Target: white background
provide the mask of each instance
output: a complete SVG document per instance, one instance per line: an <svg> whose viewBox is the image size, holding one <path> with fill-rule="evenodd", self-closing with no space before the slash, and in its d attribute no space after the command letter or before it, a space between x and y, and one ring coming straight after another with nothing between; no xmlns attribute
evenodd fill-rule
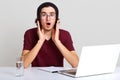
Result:
<svg viewBox="0 0 120 80"><path fill-rule="evenodd" d="M120 1L118 0L61 0L63 1L59 0L0 0L0 66L14 66L16 57L21 55L23 44L23 39L24 33L27 29L32 28L36 26L34 22L36 17L36 11L38 6L44 1L51 1L55 3L58 7L60 12L60 22L61 26L60 27L67 30L71 33L75 48L78 55L80 55L80 51L82 46L87 45L105 44L112 43L120 43ZM118 65L120 65L120 57L119 60ZM66 66L70 66L67 64L66 62Z"/></svg>

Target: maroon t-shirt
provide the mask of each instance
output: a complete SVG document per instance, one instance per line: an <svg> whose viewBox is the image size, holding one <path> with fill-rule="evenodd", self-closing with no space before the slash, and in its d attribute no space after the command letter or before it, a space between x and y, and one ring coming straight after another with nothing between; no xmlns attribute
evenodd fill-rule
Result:
<svg viewBox="0 0 120 80"><path fill-rule="evenodd" d="M39 52L35 59L33 60L32 65L33 67L37 66L35 67L40 67L45 66L43 67L48 66L63 66L63 56L52 40L52 39L48 40L44 40L46 41L44 43L39 51ZM34 28L27 30L24 35L24 43L23 50L31 50L36 44L38 40L37 29L38 28ZM59 38L60 40L67 49L71 51L74 50L73 43L70 35L69 32L64 30L60 29L60 34Z"/></svg>

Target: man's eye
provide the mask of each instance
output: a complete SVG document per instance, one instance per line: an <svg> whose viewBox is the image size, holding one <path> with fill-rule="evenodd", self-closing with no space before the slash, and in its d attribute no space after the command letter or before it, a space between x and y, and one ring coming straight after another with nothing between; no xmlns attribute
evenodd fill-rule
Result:
<svg viewBox="0 0 120 80"><path fill-rule="evenodd" d="M50 14L50 16L54 16L54 14Z"/></svg>
<svg viewBox="0 0 120 80"><path fill-rule="evenodd" d="M55 16L55 14L53 13L51 13L50 16Z"/></svg>
<svg viewBox="0 0 120 80"><path fill-rule="evenodd" d="M46 14L42 14L42 16L46 16Z"/></svg>

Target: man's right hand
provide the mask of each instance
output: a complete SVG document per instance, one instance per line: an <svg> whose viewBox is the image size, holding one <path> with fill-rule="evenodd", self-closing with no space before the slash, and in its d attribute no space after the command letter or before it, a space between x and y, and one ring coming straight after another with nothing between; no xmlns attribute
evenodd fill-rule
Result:
<svg viewBox="0 0 120 80"><path fill-rule="evenodd" d="M38 20L37 22L37 33L40 41L44 42L45 40L45 34L43 29L40 29L40 25Z"/></svg>

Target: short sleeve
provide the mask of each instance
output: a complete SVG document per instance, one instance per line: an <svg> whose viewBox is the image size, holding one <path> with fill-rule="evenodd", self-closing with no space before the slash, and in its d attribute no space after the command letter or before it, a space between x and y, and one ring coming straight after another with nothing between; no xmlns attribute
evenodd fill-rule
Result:
<svg viewBox="0 0 120 80"><path fill-rule="evenodd" d="M33 28L28 30L27 30L24 35L24 41L23 46L23 50L30 50L34 47L38 40L37 29L38 28Z"/></svg>
<svg viewBox="0 0 120 80"><path fill-rule="evenodd" d="M76 50L74 48L72 39L70 33L67 31L63 31L65 30L61 31L60 32L60 38L63 44L67 49L71 51Z"/></svg>
<svg viewBox="0 0 120 80"><path fill-rule="evenodd" d="M24 39L23 50L30 50L32 48L31 43L30 36L30 32L28 31L26 31L24 35Z"/></svg>

